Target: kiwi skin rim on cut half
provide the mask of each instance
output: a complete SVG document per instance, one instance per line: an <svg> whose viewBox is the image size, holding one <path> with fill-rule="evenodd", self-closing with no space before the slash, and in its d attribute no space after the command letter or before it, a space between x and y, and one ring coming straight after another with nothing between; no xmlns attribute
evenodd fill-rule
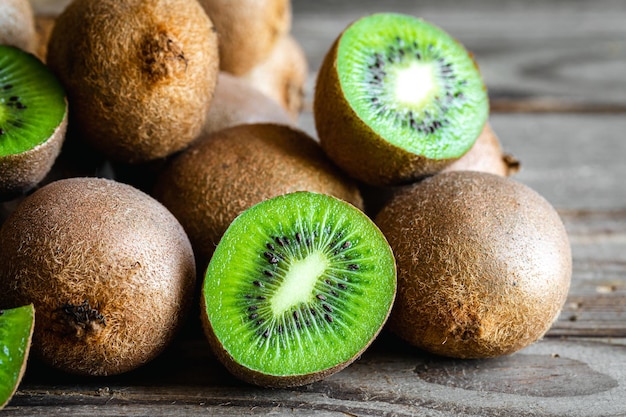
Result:
<svg viewBox="0 0 626 417"><path fill-rule="evenodd" d="M468 171L454 171L436 175L398 192L376 217L375 221L386 236L395 254L398 268L398 291L395 305L388 323L388 328L410 344L438 355L461 358L483 358L510 354L529 345L542 337L558 317L567 297L572 271L571 250L566 230L556 210L540 195L525 185L509 178L487 173Z"/></svg>
<svg viewBox="0 0 626 417"><path fill-rule="evenodd" d="M304 191L283 195L266 200L248 209L235 219L221 240L206 272L201 294L201 316L204 330L213 351L228 370L243 381L260 386L284 388L305 385L322 379L343 369L353 362L370 346L382 329L391 311L396 290L396 268L393 254L384 236L372 220L350 204L331 196Z"/></svg>
<svg viewBox="0 0 626 417"><path fill-rule="evenodd" d="M3 63L7 63L7 67L3 67L4 76L0 83L2 99L0 113L7 123L0 135L0 142L6 137L11 138L4 143L5 155L0 155L0 200L10 200L30 190L42 181L49 172L60 152L65 139L68 122L68 102L61 84L40 60L32 54L15 47L2 45ZM10 117L17 118L9 121Z"/></svg>
<svg viewBox="0 0 626 417"><path fill-rule="evenodd" d="M367 16L352 23L339 35L326 55L319 71L315 87L314 104L315 124L322 147L335 162L350 175L370 185L380 186L407 184L436 173L462 156L464 152L457 153L462 147L467 152L480 133L488 116L488 97L476 63L462 45L440 29L420 19L391 13L384 13L375 15ZM361 118L350 102L341 80L339 54L343 39L350 30L366 19L371 20L378 19L385 21L378 24L391 26L394 19L399 19L403 24L412 20L425 27L431 37L438 31L438 36L447 38L447 48L454 47L457 53L468 55L458 62L463 62L462 72L467 70L473 85L471 102L473 107L472 114L463 115L463 123L453 122L456 126L463 124L456 136L464 137L463 147L455 141L448 141L444 148L438 145L443 155L432 158L412 151L392 143ZM446 120L437 120L437 129L446 129ZM457 105L444 104L459 115ZM453 83L457 85L468 80L454 79ZM442 156L448 154L452 155L451 149L455 149L456 156ZM403 59L409 59L410 53L402 54ZM430 153L431 144L424 148ZM469 95L469 91L465 91L465 100ZM395 129L400 133L405 127ZM374 75L374 79L379 80L378 75Z"/></svg>

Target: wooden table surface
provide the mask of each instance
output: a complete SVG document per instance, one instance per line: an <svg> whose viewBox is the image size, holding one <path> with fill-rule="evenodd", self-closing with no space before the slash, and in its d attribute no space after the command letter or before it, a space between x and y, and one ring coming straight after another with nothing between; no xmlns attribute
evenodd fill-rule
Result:
<svg viewBox="0 0 626 417"><path fill-rule="evenodd" d="M574 269L571 290L562 314L544 339L513 355L496 359L463 361L434 357L404 344L385 333L355 364L326 380L293 390L262 389L242 384L228 374L209 353L207 342L195 332L179 339L158 360L130 374L108 378L79 378L50 371L32 360L22 385L1 416L78 415L111 416L220 415L435 416L626 416L626 135L626 2L615 0L502 1L400 0L383 1L293 0L293 33L306 50L311 70L307 91L307 105L301 119L301 127L315 136L310 104L315 74L323 56L338 33L355 18L375 11L396 11L421 16L438 24L463 42L474 53L486 80L492 103L491 121L505 148L522 161L522 171L514 177L536 189L559 210L571 238ZM67 1L33 0L39 13L56 13Z"/></svg>

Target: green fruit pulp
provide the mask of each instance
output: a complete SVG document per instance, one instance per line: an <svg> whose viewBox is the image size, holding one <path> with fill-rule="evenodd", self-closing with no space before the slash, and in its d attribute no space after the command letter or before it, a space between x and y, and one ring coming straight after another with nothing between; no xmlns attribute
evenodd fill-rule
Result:
<svg viewBox="0 0 626 417"><path fill-rule="evenodd" d="M34 148L49 139L64 119L67 109L64 90L59 82L49 69L36 57L17 48L1 44L0 49L0 156L4 156L22 153Z"/></svg>
<svg viewBox="0 0 626 417"><path fill-rule="evenodd" d="M34 308L32 304L17 308L4 310L0 310L0 408L4 407L10 400L20 382L25 364L27 360L30 347L31 338L34 325Z"/></svg>
<svg viewBox="0 0 626 417"><path fill-rule="evenodd" d="M352 205L326 195L307 192L296 192L264 201L242 213L230 226L217 247L206 272L203 288L207 316L215 335L228 354L240 365L267 375L286 376L311 374L347 362L365 348L379 331L386 320L395 296L396 284L395 260L386 239L370 219Z"/></svg>
<svg viewBox="0 0 626 417"><path fill-rule="evenodd" d="M413 153L433 159L458 158L471 148L486 122L489 109L487 91L475 62L463 46L444 31L420 19L405 15L388 13L370 15L359 20L347 28L340 38L337 55L337 69L343 94L359 118L386 141Z"/></svg>

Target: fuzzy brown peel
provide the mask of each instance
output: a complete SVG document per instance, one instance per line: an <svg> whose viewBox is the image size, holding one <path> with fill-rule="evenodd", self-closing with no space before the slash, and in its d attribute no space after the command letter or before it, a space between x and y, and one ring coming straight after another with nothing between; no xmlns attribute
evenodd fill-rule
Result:
<svg viewBox="0 0 626 417"><path fill-rule="evenodd" d="M114 160L130 163L137 163L163 158L187 146L200 133L213 96L219 67L218 38L211 21L197 2L188 0L104 0L100 1L78 0L71 3L56 20L48 45L47 62L67 90L71 106L71 119L80 136L98 150Z"/></svg>
<svg viewBox="0 0 626 417"><path fill-rule="evenodd" d="M362 207L362 200L356 184L335 167L312 138L298 129L284 125L260 123L241 125L222 130L203 138L173 160L160 176L153 193L179 220L189 235L197 255L203 262L207 262L225 230L235 217L249 207L266 199L291 192L303 190L329 194L349 202L358 207Z"/></svg>
<svg viewBox="0 0 626 417"><path fill-rule="evenodd" d="M37 320L33 341L33 352L47 364L67 372L86 375L112 375L129 371L153 359L167 346L180 326L189 308L195 286L195 263L190 243L181 226L171 214L154 199L130 186L109 180L92 178L74 178L50 183L26 198L0 228L0 305L15 306L31 302L35 305Z"/></svg>
<svg viewBox="0 0 626 417"><path fill-rule="evenodd" d="M387 237L397 259L398 271L398 294L389 322L390 329L412 344L440 355L464 358L492 357L512 353L540 339L556 319L565 301L571 278L571 251L565 229L557 213L548 202L527 186L504 177L479 172L457 171L437 175L398 192L376 217L376 222Z"/></svg>

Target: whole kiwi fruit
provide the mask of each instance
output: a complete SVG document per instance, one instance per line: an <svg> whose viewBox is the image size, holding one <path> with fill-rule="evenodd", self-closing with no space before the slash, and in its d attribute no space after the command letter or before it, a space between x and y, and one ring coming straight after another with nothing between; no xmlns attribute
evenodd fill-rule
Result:
<svg viewBox="0 0 626 417"><path fill-rule="evenodd" d="M37 37L35 27L35 21L33 9L29 0L4 0L0 2L0 45L11 45L31 53L35 52L37 45Z"/></svg>
<svg viewBox="0 0 626 417"><path fill-rule="evenodd" d="M218 71L218 40L213 23L195 0L75 0L57 18L48 45L47 64L56 73L68 92L72 128L77 130L82 138L108 157L119 162L136 163L163 158L187 146L201 131L212 98Z"/></svg>
<svg viewBox="0 0 626 417"><path fill-rule="evenodd" d="M442 172L465 170L485 172L503 176L510 176L518 172L521 167L520 161L510 154L503 151L501 143L490 123L486 123L480 135L470 150L460 158L442 170Z"/></svg>
<svg viewBox="0 0 626 417"><path fill-rule="evenodd" d="M33 353L45 363L66 372L84 375L112 375L132 370L154 358L167 346L182 323L191 303L195 286L195 263L191 246L183 229L170 212L153 198L131 186L110 180L94 178L72 178L53 182L39 189L23 200L0 229L0 305L10 307L33 303L36 311L36 322L33 340Z"/></svg>
<svg viewBox="0 0 626 417"><path fill-rule="evenodd" d="M283 106L295 121L304 107L305 85L308 79L309 71L307 58L301 44L289 33L279 38L270 54L266 59L255 66L248 72L242 75L245 80Z"/></svg>
<svg viewBox="0 0 626 417"><path fill-rule="evenodd" d="M387 238L396 257L398 270L398 291L395 305L388 323L390 329L411 344L439 355L462 358L482 358L509 354L527 346L542 337L556 319L566 299L571 279L572 267L571 251L566 231L556 210L542 197L526 185L505 177L474 171L455 171L436 175L398 192L376 217L376 222Z"/></svg>
<svg viewBox="0 0 626 417"><path fill-rule="evenodd" d="M279 38L290 30L292 17L291 12L291 5L289 0L199 0L199 2L213 21L219 34L220 54L220 69L235 75L240 75L245 73L268 56Z"/></svg>
<svg viewBox="0 0 626 417"><path fill-rule="evenodd" d="M293 124L291 117L283 107L265 94L257 89L241 78L225 72L220 72L215 90L213 101L208 112L204 128L199 136L202 137L219 130L241 124L258 123L264 123Z"/></svg>
<svg viewBox="0 0 626 417"><path fill-rule="evenodd" d="M203 138L172 160L157 180L153 195L173 213L184 227L191 241L198 260L198 265L204 265L209 259L226 228L241 212L255 204L272 197L296 191L312 191L331 195L349 202L358 207L362 207L362 200L356 184L331 163L315 140L299 129L280 124L244 124L221 130Z"/></svg>

